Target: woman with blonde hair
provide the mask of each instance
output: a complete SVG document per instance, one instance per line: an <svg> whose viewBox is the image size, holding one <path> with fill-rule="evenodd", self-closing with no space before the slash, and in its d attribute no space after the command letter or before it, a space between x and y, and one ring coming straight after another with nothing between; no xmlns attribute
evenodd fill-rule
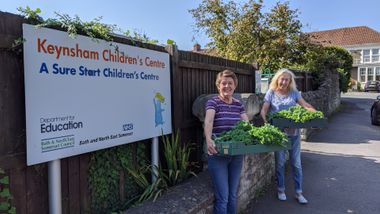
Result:
<svg viewBox="0 0 380 214"><path fill-rule="evenodd" d="M267 122L266 118L268 111L272 113L287 109L298 104L310 111L315 111L314 107L312 106L303 99L300 93L297 89L295 79L295 75L288 69L280 69L274 76L271 81L269 88L264 98L264 103L260 113L264 121ZM303 180L302 171L301 158L300 137L300 133L299 129L284 129L285 133L287 134L288 138L292 145L291 149L289 151L289 156L293 174L293 178L295 185L296 198L300 204L307 204L308 202L303 195L302 186L302 178ZM287 199L285 192L285 151L279 151L275 153L277 188L278 191L277 196L279 200L284 201Z"/></svg>

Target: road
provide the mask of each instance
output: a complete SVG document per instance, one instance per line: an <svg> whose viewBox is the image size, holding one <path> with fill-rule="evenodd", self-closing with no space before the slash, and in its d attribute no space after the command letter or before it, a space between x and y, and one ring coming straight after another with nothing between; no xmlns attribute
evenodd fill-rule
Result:
<svg viewBox="0 0 380 214"><path fill-rule="evenodd" d="M276 188L274 184L266 188L266 192L252 202L249 209L246 213L265 214L336 214L348 213L369 214L380 214L380 126L373 126L370 122L370 107L379 93L357 93L342 94L340 110L332 115L329 119L328 127L313 133L306 142L302 142L302 160L304 179L303 189L305 197L309 200L309 204L301 205L293 198L294 194L290 166L287 170L286 192L289 200L283 202L276 199Z"/></svg>

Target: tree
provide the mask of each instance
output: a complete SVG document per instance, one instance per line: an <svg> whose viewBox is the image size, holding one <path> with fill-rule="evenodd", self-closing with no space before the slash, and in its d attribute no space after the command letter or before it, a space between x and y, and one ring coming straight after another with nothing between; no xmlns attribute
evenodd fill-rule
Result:
<svg viewBox="0 0 380 214"><path fill-rule="evenodd" d="M204 31L212 41L207 46L215 50L217 55L230 59L248 63L258 63L261 68L268 68L274 71L282 67L288 67L293 64L300 64L305 61L304 54L310 44L310 40L302 34L301 29L302 25L298 19L298 10L291 10L288 3L278 3L267 13L263 13L263 0L256 1L250 0L246 3L240 6L232 1L224 2L220 0L204 0L197 8L190 10L190 12L196 20L195 26L197 31Z"/></svg>
<svg viewBox="0 0 380 214"><path fill-rule="evenodd" d="M351 75L350 72L352 68L353 59L350 53L346 50L340 47L336 47L332 46L324 47L317 44L313 45L309 45L305 50L304 59L303 63L299 64L295 64L290 67L301 70L308 71L312 72L313 76L313 82L318 86L323 79L324 71L329 70L337 71L339 74L339 83L340 91L346 92L350 84Z"/></svg>
<svg viewBox="0 0 380 214"><path fill-rule="evenodd" d="M350 73L352 68L353 60L352 56L348 51L343 48L339 47L329 46L331 47L325 47L325 54L331 57L328 57L336 60L335 61L335 65L336 69L339 73L340 79L339 78L340 90L343 92L347 92L349 85L350 85L351 73Z"/></svg>

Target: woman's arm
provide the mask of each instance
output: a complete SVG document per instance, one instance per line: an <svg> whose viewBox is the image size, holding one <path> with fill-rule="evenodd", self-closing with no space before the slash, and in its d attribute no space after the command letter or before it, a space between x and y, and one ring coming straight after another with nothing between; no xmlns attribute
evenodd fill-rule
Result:
<svg viewBox="0 0 380 214"><path fill-rule="evenodd" d="M266 116L270 106L270 103L266 102L265 101L260 112L260 114L265 124L266 122L267 124Z"/></svg>
<svg viewBox="0 0 380 214"><path fill-rule="evenodd" d="M242 113L244 114L241 114L241 118L244 122L245 121L249 122L249 119L247 114L246 113Z"/></svg>
<svg viewBox="0 0 380 214"><path fill-rule="evenodd" d="M213 125L215 114L215 110L211 109L207 109L206 112L204 124L204 133L206 140L208 153L209 155L216 154L217 152L216 150L214 141L212 139L212 133Z"/></svg>
<svg viewBox="0 0 380 214"><path fill-rule="evenodd" d="M313 112L317 111L316 110L312 105L308 103L301 97L298 101L299 106L300 105L309 111Z"/></svg>

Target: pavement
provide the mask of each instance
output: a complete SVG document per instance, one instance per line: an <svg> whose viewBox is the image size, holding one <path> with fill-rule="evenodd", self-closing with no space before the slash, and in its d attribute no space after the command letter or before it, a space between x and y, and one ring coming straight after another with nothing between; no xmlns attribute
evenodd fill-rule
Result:
<svg viewBox="0 0 380 214"><path fill-rule="evenodd" d="M375 99L380 93L363 93L355 92L342 95L340 110L329 117L328 127L314 132L307 141L301 142L303 173L304 177L303 186L304 195L310 202L306 205L301 205L294 198L294 189L290 166L287 167L286 193L288 201L279 201L276 197L276 188L274 180L260 196L252 201L249 210L243 213L266 214L340 214L344 213L365 214L380 214L380 126L373 126L370 122L370 107Z"/></svg>

